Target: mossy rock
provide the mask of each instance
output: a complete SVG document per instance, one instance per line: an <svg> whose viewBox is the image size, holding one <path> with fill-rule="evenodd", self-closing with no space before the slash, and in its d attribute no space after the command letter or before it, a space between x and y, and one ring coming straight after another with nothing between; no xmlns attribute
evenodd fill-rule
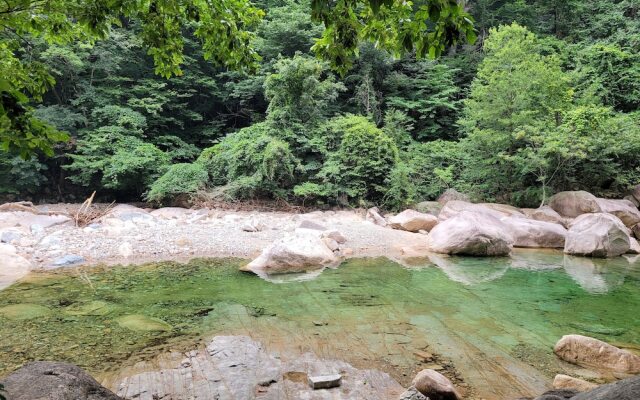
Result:
<svg viewBox="0 0 640 400"><path fill-rule="evenodd" d="M52 312L49 308L40 305L28 303L24 303L20 304L16 304L7 306L0 308L0 315L6 318L13 320L25 320L43 317L48 315Z"/></svg>
<svg viewBox="0 0 640 400"><path fill-rule="evenodd" d="M159 319L150 317L143 315L133 314L135 315L128 315L121 317L116 320L121 327L140 332L151 332L170 331L172 330L172 326L165 322Z"/></svg>
<svg viewBox="0 0 640 400"><path fill-rule="evenodd" d="M113 311L114 307L112 304L102 301L96 300L79 306L69 307L64 312L70 315L83 316L100 316L105 315Z"/></svg>

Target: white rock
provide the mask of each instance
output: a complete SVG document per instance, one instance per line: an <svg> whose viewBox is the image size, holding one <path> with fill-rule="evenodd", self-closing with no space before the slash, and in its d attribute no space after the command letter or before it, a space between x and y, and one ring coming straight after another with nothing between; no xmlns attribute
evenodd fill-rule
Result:
<svg viewBox="0 0 640 400"><path fill-rule="evenodd" d="M505 217L500 221L504 222L514 239L514 247L541 248L563 248L565 244L565 239L567 231L563 226L556 223L535 220L515 217Z"/></svg>
<svg viewBox="0 0 640 400"><path fill-rule="evenodd" d="M392 228L415 232L422 230L430 231L438 222L438 218L430 214L421 213L412 209L408 209L390 218L389 219L389 224Z"/></svg>
<svg viewBox="0 0 640 400"><path fill-rule="evenodd" d="M504 223L490 213L463 211L458 214L436 225L431 231L428 237L428 245L430 250L439 253L482 256L497 256L509 254L513 246L514 240Z"/></svg>
<svg viewBox="0 0 640 400"><path fill-rule="evenodd" d="M339 260L330 248L329 249L319 234L305 233L300 229L295 234L286 236L276 241L262 251L260 256L244 267L242 270L269 274L303 272L322 269L328 266L336 266Z"/></svg>
<svg viewBox="0 0 640 400"><path fill-rule="evenodd" d="M31 270L31 263L26 259L17 253L16 248L10 244L0 243L0 290L10 285L17 280L25 276Z"/></svg>
<svg viewBox="0 0 640 400"><path fill-rule="evenodd" d="M597 201L602 211L602 212L611 214L617 217L622 221L624 225L630 228L639 223L640 223L640 212L636 206L631 202L627 200L615 200L598 198Z"/></svg>
<svg viewBox="0 0 640 400"><path fill-rule="evenodd" d="M595 196L585 191L566 191L557 193L549 199L549 206L561 215L565 217L574 218L586 213L598 213L602 211Z"/></svg>
<svg viewBox="0 0 640 400"><path fill-rule="evenodd" d="M600 257L615 257L626 253L630 248L629 231L619 219L611 214L599 213L590 213L581 215L573 221L567 234L565 242L564 252L568 254L585 256Z"/></svg>
<svg viewBox="0 0 640 400"><path fill-rule="evenodd" d="M381 216L378 207L374 207L367 210L366 219L366 220L383 227L387 225L385 218Z"/></svg>

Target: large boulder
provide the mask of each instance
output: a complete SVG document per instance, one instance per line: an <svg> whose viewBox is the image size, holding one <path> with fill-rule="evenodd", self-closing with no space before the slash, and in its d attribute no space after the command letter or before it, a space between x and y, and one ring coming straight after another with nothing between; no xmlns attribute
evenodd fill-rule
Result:
<svg viewBox="0 0 640 400"><path fill-rule="evenodd" d="M334 266L339 263L339 259L327 245L321 236L322 232L300 229L294 234L286 236L276 241L263 250L260 256L241 269L244 271L271 274L304 272L322 269L328 266Z"/></svg>
<svg viewBox="0 0 640 400"><path fill-rule="evenodd" d="M516 217L507 217L502 219L514 239L514 247L547 248L563 248L565 244L565 238L567 234L567 230L563 226L556 223L535 220Z"/></svg>
<svg viewBox="0 0 640 400"><path fill-rule="evenodd" d="M624 254L630 249L629 232L619 219L611 214L599 213L584 214L575 219L571 225L566 237L565 243L564 252L568 254L584 256L601 257L601 258L618 256Z"/></svg>
<svg viewBox="0 0 640 400"><path fill-rule="evenodd" d="M510 205L497 203L480 203L477 205L485 207L498 212L505 216L509 216L526 217L522 210L516 207Z"/></svg>
<svg viewBox="0 0 640 400"><path fill-rule="evenodd" d="M449 188L438 197L437 202L443 205L450 201L457 200L469 202L470 200L469 196L465 194L459 192L453 188Z"/></svg>
<svg viewBox="0 0 640 400"><path fill-rule="evenodd" d="M640 223L638 224L637 224L631 228L632 234L638 239L640 239Z"/></svg>
<svg viewBox="0 0 640 400"><path fill-rule="evenodd" d="M16 248L10 244L0 243L0 290L10 285L17 280L27 275L31 268L31 263L26 259L17 253Z"/></svg>
<svg viewBox="0 0 640 400"><path fill-rule="evenodd" d="M640 254L640 243L634 238L629 237L630 243L630 247L628 251L627 250L627 254Z"/></svg>
<svg viewBox="0 0 640 400"><path fill-rule="evenodd" d="M640 399L640 376L636 376L613 383L600 386L599 387L587 392L581 393L571 398L571 400L636 400Z"/></svg>
<svg viewBox="0 0 640 400"><path fill-rule="evenodd" d="M485 206L486 205L471 203L466 201L458 200L451 200L444 205L439 214L438 217L440 221L446 220L458 214L463 211L468 211L482 213L491 215L499 219L505 216L509 215Z"/></svg>
<svg viewBox="0 0 640 400"><path fill-rule="evenodd" d="M574 218L586 213L598 213L602 211L598 203L598 199L593 195L585 191L564 191L556 194L549 199L549 206L561 215L565 217Z"/></svg>
<svg viewBox="0 0 640 400"><path fill-rule="evenodd" d="M434 370L430 369L424 369L418 373L412 382L412 386L419 392L431 400L460 400L461 398L452 383L445 376Z"/></svg>
<svg viewBox="0 0 640 400"><path fill-rule="evenodd" d="M550 222L567 226L567 219L563 217L549 206L543 206L536 209L522 209L522 211L525 215L528 218L540 221Z"/></svg>
<svg viewBox="0 0 640 400"><path fill-rule="evenodd" d="M630 228L640 223L640 212L634 204L627 200L621 200L601 199L597 199L602 212L614 215L620 219L624 224L626 226Z"/></svg>
<svg viewBox="0 0 640 400"><path fill-rule="evenodd" d="M428 245L431 251L439 253L479 256L500 256L509 254L513 246L514 240L504 223L490 213L470 211L463 211L437 225L431 230L428 239Z"/></svg>
<svg viewBox="0 0 640 400"><path fill-rule="evenodd" d="M640 200L636 199L633 195L626 195L628 196L624 196L623 199L626 200L630 201L636 208L640 207Z"/></svg>
<svg viewBox="0 0 640 400"><path fill-rule="evenodd" d="M601 370L629 374L640 374L640 357L628 351L616 347L597 339L585 336L572 334L563 336L556 344L554 348L555 354L565 361L585 367L595 368Z"/></svg>
<svg viewBox="0 0 640 400"><path fill-rule="evenodd" d="M389 224L392 228L404 230L412 232L417 232L421 230L430 231L438 222L438 218L430 214L426 214L410 209L408 209L390 218L389 219Z"/></svg>
<svg viewBox="0 0 640 400"><path fill-rule="evenodd" d="M413 207L416 211L433 215L437 217L442 209L443 205L436 201L426 201L415 204Z"/></svg>
<svg viewBox="0 0 640 400"><path fill-rule="evenodd" d="M1 383L4 385L7 399L12 400L123 400L102 386L91 376L75 365L59 362L37 361L29 363L6 377Z"/></svg>

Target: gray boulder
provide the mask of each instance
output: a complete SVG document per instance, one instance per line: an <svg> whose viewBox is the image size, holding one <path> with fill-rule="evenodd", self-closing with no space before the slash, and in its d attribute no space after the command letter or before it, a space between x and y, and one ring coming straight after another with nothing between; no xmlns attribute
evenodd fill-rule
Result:
<svg viewBox="0 0 640 400"><path fill-rule="evenodd" d="M565 217L574 218L586 213L598 213L602 211L598 203L598 199L593 195L585 191L564 191L556 194L549 199L549 206L561 215Z"/></svg>
<svg viewBox="0 0 640 400"><path fill-rule="evenodd" d="M597 257L603 258L610 257L615 257L626 253L630 248L629 231L619 219L611 214L599 213L583 214L575 219L571 225L566 237L564 251L565 253L575 255Z"/></svg>
<svg viewBox="0 0 640 400"><path fill-rule="evenodd" d="M567 234L567 230L560 224L549 222L516 217L506 217L501 220L507 227L514 239L514 247L539 248L563 248L565 244L565 238Z"/></svg>
<svg viewBox="0 0 640 400"><path fill-rule="evenodd" d="M436 201L426 201L415 204L413 207L416 211L433 215L437 217L442 209L442 204Z"/></svg>
<svg viewBox="0 0 640 400"><path fill-rule="evenodd" d="M500 256L509 254L513 246L514 240L504 223L490 213L463 211L437 225L429 232L428 241L428 246L431 251L438 253L480 256Z"/></svg>
<svg viewBox="0 0 640 400"><path fill-rule="evenodd" d="M581 393L571 398L571 400L636 400L640 399L640 376L636 376L613 383L601 386L588 392Z"/></svg>
<svg viewBox="0 0 640 400"><path fill-rule="evenodd" d="M616 216L629 228L634 226L640 222L640 212L634 204L627 200L622 200L600 199L599 197L598 202L602 211Z"/></svg>
<svg viewBox="0 0 640 400"><path fill-rule="evenodd" d="M540 221L550 222L560 224L566 227L567 225L567 220L549 206L543 206L536 209L522 209L522 211L526 216L528 218Z"/></svg>
<svg viewBox="0 0 640 400"><path fill-rule="evenodd" d="M449 188L438 197L437 202L443 205L450 201L455 200L459 200L469 202L470 198L468 195L461 193L456 190L452 188Z"/></svg>
<svg viewBox="0 0 640 400"><path fill-rule="evenodd" d="M6 377L1 383L4 385L7 399L12 400L123 400L102 386L91 376L75 365L60 362L36 361L26 365Z"/></svg>
<svg viewBox="0 0 640 400"><path fill-rule="evenodd" d="M433 215L419 212L411 209L406 210L389 218L388 222L391 227L395 229L399 229L411 232L417 232L421 230L430 231L438 222L438 218Z"/></svg>

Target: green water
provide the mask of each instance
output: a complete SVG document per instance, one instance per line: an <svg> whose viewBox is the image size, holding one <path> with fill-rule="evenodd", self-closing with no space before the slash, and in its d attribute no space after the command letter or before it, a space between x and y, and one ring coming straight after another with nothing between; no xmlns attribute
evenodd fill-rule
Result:
<svg viewBox="0 0 640 400"><path fill-rule="evenodd" d="M275 349L313 350L321 356L342 358L360 366L382 368L403 382L425 363L415 358L414 351L432 351L438 364L474 387L482 386L485 370L504 370L516 375L530 375L535 371L548 378L559 368L550 349L563 334L581 333L630 348L640 348L640 263L621 258L597 261L564 256L560 253L519 251L511 258L486 259L434 257L406 268L385 259L349 260L336 270L327 270L314 279L275 284L237 270L241 260L196 260L188 264L165 263L135 267L90 268L47 274L34 274L0 292L0 376L33 359L67 360L97 374L119 369L164 350L184 347L214 334L250 334Z"/></svg>

